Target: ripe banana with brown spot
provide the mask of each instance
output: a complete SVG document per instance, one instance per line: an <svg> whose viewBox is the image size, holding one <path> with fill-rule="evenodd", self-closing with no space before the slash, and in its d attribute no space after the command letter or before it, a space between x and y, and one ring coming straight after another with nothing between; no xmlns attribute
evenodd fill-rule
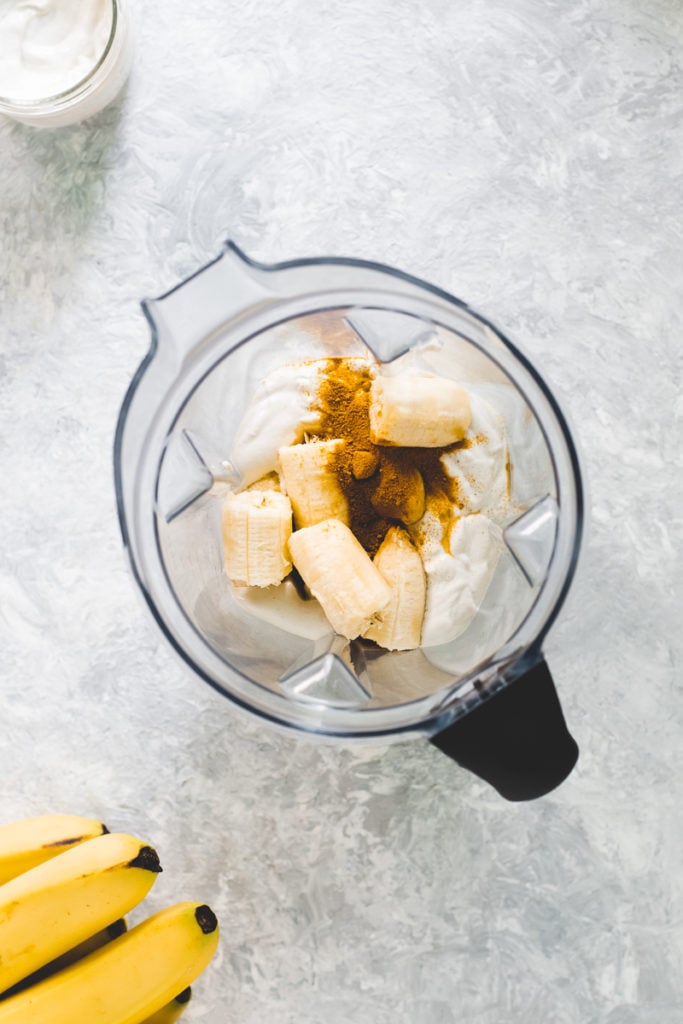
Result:
<svg viewBox="0 0 683 1024"><path fill-rule="evenodd" d="M0 885L30 869L83 842L108 832L107 828L101 821L72 814L48 814L25 819L0 826Z"/></svg>
<svg viewBox="0 0 683 1024"><path fill-rule="evenodd" d="M179 993L176 997L160 1009L144 1020L143 1024L175 1024L187 1007L190 1002L192 991L189 985L183 992Z"/></svg>
<svg viewBox="0 0 683 1024"><path fill-rule="evenodd" d="M127 929L127 924L125 918L121 918L99 931L32 973L6 991L0 994L1 1001L37 983L88 955L124 933Z"/></svg>
<svg viewBox="0 0 683 1024"><path fill-rule="evenodd" d="M158 857L152 847L129 835L113 833L91 839L22 874L0 887L0 991L4 991L127 913L145 897L161 869ZM5 1005L22 997L14 996Z"/></svg>
<svg viewBox="0 0 683 1024"><path fill-rule="evenodd" d="M94 1024L142 1024L173 1001L175 994L190 985L208 965L217 947L219 934L216 917L208 906L195 903L179 903L150 917L117 939L68 968L0 1004L0 1024L75 1024L82 1021Z"/></svg>

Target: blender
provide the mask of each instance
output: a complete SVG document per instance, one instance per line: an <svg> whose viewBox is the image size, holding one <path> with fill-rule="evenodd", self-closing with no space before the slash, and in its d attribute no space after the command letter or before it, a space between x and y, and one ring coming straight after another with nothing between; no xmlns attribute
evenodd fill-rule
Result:
<svg viewBox="0 0 683 1024"><path fill-rule="evenodd" d="M151 346L125 395L116 431L114 459L118 517L134 578L163 636L190 670L237 706L268 723L320 740L382 744L409 739L428 741L511 800L533 799L550 791L570 774L579 752L568 731L541 646L564 601L576 567L583 522L582 482L576 450L563 414L537 369L498 328L457 298L406 273L375 263L345 258L313 258L268 265L251 260L230 241L217 258L161 297L141 303L152 333ZM499 525L500 554L487 592L467 629L450 641L409 651L387 651L364 639L348 641L327 629L299 635L266 614L254 615L238 598L224 570L221 540L221 508L225 495L242 485L235 439L255 388L267 374L298 360L369 355L390 372L399 362L452 378L489 401L503 419L508 443L510 504Z"/></svg>

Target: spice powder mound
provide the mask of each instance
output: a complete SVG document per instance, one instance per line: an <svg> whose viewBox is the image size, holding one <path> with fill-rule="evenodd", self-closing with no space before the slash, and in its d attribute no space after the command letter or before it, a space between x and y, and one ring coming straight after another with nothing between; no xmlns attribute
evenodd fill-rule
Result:
<svg viewBox="0 0 683 1024"><path fill-rule="evenodd" d="M358 359L328 359L322 371L316 398L320 419L315 436L323 440L342 439L346 442L333 457L333 464L341 488L348 502L351 529L370 556L374 556L389 528L401 522L404 508L418 508L420 516L422 503L440 519L446 544L459 507L456 483L446 473L441 462L442 454L464 446L466 442L435 448L377 446L371 440L369 409L373 369L371 364Z"/></svg>

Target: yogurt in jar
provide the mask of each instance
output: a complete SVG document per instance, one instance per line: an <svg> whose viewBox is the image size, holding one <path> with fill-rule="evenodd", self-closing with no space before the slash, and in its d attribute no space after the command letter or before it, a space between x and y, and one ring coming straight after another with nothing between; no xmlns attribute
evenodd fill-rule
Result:
<svg viewBox="0 0 683 1024"><path fill-rule="evenodd" d="M0 111L27 123L50 126L72 123L94 114L111 101L123 85L130 65L130 45L128 21L119 0L0 0Z"/></svg>

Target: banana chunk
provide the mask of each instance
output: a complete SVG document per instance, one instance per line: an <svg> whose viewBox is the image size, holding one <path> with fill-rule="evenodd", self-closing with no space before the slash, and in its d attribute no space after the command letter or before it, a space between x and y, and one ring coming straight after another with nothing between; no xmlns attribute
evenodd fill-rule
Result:
<svg viewBox="0 0 683 1024"><path fill-rule="evenodd" d="M374 564L391 589L391 603L383 613L381 621L372 625L363 635L389 650L411 650L419 647L426 600L426 576L421 557L405 530L394 526L387 533L373 560Z"/></svg>
<svg viewBox="0 0 683 1024"><path fill-rule="evenodd" d="M281 492L281 487L280 478L276 472L271 472L248 486L244 490L251 491L274 491Z"/></svg>
<svg viewBox="0 0 683 1024"><path fill-rule="evenodd" d="M312 526L296 531L289 540L289 549L292 560L302 578L322 607L333 629L349 640L359 636L378 620L391 601L392 592L365 550L348 527L337 519L331 518Z"/></svg>
<svg viewBox="0 0 683 1024"><path fill-rule="evenodd" d="M319 441L282 447L278 451L279 463L286 490L291 502L297 529L309 527L330 518L339 519L344 525L349 525L349 510L347 500L340 487L333 463L334 457L346 443L340 439Z"/></svg>
<svg viewBox="0 0 683 1024"><path fill-rule="evenodd" d="M292 531L292 508L288 497L274 490L262 491L250 490L235 494L231 493L225 498L222 510L222 528L225 572L233 582L253 586L262 587L279 584L291 570L287 544Z"/></svg>
<svg viewBox="0 0 683 1024"><path fill-rule="evenodd" d="M443 447L463 439L471 422L470 398L468 392L449 379L423 374L408 374L391 377L377 377L372 381L369 407L371 438L375 444L414 447Z"/></svg>

